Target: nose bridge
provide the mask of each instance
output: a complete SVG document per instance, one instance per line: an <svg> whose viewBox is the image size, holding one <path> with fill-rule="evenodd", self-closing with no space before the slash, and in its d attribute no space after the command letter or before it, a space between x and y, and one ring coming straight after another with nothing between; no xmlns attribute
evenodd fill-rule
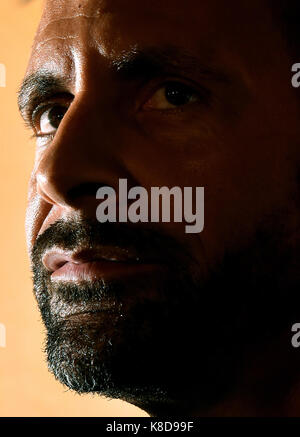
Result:
<svg viewBox="0 0 300 437"><path fill-rule="evenodd" d="M118 158L116 133L118 130L115 125L113 130L111 124L117 122L117 118L112 122L112 115L107 111L101 110L99 106L95 107L97 99L89 99L86 91L78 94L70 106L61 123L51 144L43 151L36 168L36 175L37 191L47 202L65 206L72 206L71 193L85 193L85 188L89 190L89 195L92 186L96 194L97 186L104 185L116 186L119 175L124 174L121 163Z"/></svg>

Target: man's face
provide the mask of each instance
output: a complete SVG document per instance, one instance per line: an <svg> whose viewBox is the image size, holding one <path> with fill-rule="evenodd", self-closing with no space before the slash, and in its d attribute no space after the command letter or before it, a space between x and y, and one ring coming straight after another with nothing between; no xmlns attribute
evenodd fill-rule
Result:
<svg viewBox="0 0 300 437"><path fill-rule="evenodd" d="M255 346L263 343L274 322L279 333L289 327L291 313L283 308L282 299L296 284L296 267L289 262L298 254L295 236L298 231L298 198L297 175L299 167L298 139L300 134L298 104L290 84L290 60L281 35L266 5L260 0L246 2L211 0L166 1L48 0L34 44L21 103L23 114L37 134L36 160L30 183L27 222L27 238L33 264L36 296L48 331L47 353L50 368L61 381L77 391L95 391L128 400L151 410L157 405L176 404L188 397L192 406L196 399L204 408L225 396L237 381L245 355L255 353ZM117 189L119 178L127 178L129 186L155 187L205 187L205 228L200 234L185 234L185 223L100 224L96 220L96 192L103 184ZM279 321L277 311L280 306L284 313Z"/></svg>

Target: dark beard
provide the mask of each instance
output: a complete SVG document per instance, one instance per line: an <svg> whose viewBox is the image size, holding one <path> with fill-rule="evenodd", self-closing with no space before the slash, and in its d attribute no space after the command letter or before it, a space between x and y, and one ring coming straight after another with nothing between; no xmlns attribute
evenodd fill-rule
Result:
<svg viewBox="0 0 300 437"><path fill-rule="evenodd" d="M47 329L47 342L46 349L49 368L58 380L79 393L94 392L113 398L124 399L152 412L187 412L196 405L204 409L219 402L234 389L244 366L245 356L250 346L256 354L268 343L297 321L297 286L300 282L293 252L284 242L285 238L282 229L263 225L242 249L225 254L222 260L205 279L200 279L191 273L187 260L175 258L182 248L164 236L114 224L101 225L97 222L81 220L55 223L36 240L32 256L35 291L42 317ZM115 281L107 284L102 281L78 286L67 284L56 287L51 284L49 275L41 262L41 257L45 249L54 245L70 250L83 242L90 244L101 243L130 243L154 251L169 247L173 254L173 262L170 266L169 274L158 278L136 278L126 281ZM54 310L66 302L88 303L108 300L113 303L113 309L96 314L90 319L80 315L71 319L59 317Z"/></svg>

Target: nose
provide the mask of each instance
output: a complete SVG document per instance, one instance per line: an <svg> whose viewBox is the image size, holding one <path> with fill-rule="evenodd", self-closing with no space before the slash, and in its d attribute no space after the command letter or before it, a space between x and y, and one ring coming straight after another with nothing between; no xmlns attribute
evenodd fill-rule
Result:
<svg viewBox="0 0 300 437"><path fill-rule="evenodd" d="M103 185L117 187L119 177L128 177L118 154L118 119L113 117L113 113L101 111L89 103L86 95L82 95L75 98L64 116L52 142L41 151L39 160L36 166L35 176L37 193L49 204L56 205L63 208L83 209L87 207L87 198L96 202L96 191Z"/></svg>

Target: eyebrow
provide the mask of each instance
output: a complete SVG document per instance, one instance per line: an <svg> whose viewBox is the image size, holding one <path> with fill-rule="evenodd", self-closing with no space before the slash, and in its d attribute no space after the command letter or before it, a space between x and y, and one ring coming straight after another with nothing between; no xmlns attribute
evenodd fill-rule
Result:
<svg viewBox="0 0 300 437"><path fill-rule="evenodd" d="M205 64L201 62L200 58L190 54L183 50L176 47L169 47L165 48L149 48L142 51L134 49L123 53L116 59L110 62L109 67L116 79L126 81L146 80L155 77L166 75L185 74L202 79L207 79L224 82L229 82L229 77L225 72ZM56 76L51 72L44 70L40 70L26 77L21 85L18 95L18 104L21 115L26 119L26 114L40 103L56 95L65 94L71 94L63 77Z"/></svg>
<svg viewBox="0 0 300 437"><path fill-rule="evenodd" d="M18 92L18 104L19 110L24 119L26 117L26 113L29 109L37 106L40 102L48 99L56 94L60 94L68 92L64 83L63 79L58 77L52 73L44 70L31 74L26 77L22 83Z"/></svg>
<svg viewBox="0 0 300 437"><path fill-rule="evenodd" d="M198 57L189 53L185 50L178 47L168 46L170 47L158 48L148 48L142 51L139 51L134 49L125 53L111 63L118 73L122 78L131 80L136 78L157 75L162 73L171 72L177 73L181 71L190 74L211 78L217 80L223 81L228 79L226 74L218 69L207 65Z"/></svg>

